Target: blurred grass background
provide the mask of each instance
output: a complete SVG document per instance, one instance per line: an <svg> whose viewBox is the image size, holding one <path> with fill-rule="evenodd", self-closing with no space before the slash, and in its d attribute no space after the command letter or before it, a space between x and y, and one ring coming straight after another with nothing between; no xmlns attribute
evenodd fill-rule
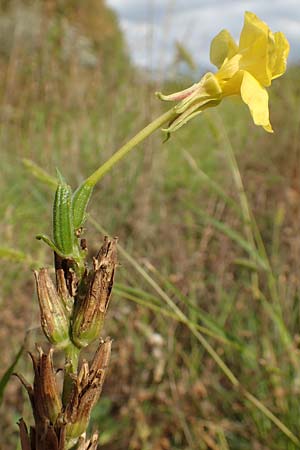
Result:
<svg viewBox="0 0 300 450"><path fill-rule="evenodd" d="M116 287L104 333L114 339L112 364L102 398L93 415L93 423L101 432L101 442L103 450L167 450L226 449L277 450L298 448L232 386L214 361L203 349L189 328L166 303L166 298L180 309L190 324L206 334L208 341L246 389L255 395L295 434L299 434L300 376L299 260L300 256L299 220L300 214L299 153L299 68L291 67L283 79L276 80L270 91L271 119L275 134L270 135L255 127L245 106L235 99L225 102L216 110L209 111L178 132L166 143L162 144L162 134L158 132L121 162L97 187L90 208L92 219L87 225L86 234L92 255L102 243L102 228L117 236L122 247ZM0 34L0 138L1 158L0 197L1 269L0 314L1 375L7 368L26 338L26 347L31 349L42 337L38 328L39 318L31 263L52 264L47 246L35 240L36 233L51 233L51 207L54 192L31 175L22 162L23 158L29 158L53 175L57 166L74 188L131 136L162 112L162 106L153 94L157 89L168 91L190 84L181 76L160 86L132 65L116 16L102 0L70 1L8 1L1 1ZM28 400L19 383L13 378L6 389L0 412L0 449L19 449L16 421L21 416L29 417ZM17 370L31 377L30 363L25 353L18 364ZM232 165L231 150L236 155L240 172ZM236 185L240 173L244 183L244 191Z"/></svg>

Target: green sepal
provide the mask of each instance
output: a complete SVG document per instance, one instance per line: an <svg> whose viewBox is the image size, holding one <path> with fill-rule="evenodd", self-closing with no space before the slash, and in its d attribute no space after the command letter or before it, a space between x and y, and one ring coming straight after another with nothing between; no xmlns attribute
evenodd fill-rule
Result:
<svg viewBox="0 0 300 450"><path fill-rule="evenodd" d="M93 186L84 182L77 188L72 197L72 205L73 219L74 229L76 230L82 227L87 218L86 213L87 206L91 196L93 190Z"/></svg>
<svg viewBox="0 0 300 450"><path fill-rule="evenodd" d="M47 244L53 251L63 258L65 258L71 255L67 255L62 252L48 236L43 234L40 234L36 236L36 239L41 240Z"/></svg>
<svg viewBox="0 0 300 450"><path fill-rule="evenodd" d="M73 225L72 206L72 192L71 188L64 180L58 171L59 183L56 190L53 208L53 240L55 245L63 254L68 255L73 253L75 242L75 230Z"/></svg>

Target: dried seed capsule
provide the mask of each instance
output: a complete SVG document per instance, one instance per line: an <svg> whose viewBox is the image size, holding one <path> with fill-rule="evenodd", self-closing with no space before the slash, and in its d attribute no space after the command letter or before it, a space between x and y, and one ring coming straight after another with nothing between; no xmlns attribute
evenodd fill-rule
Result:
<svg viewBox="0 0 300 450"><path fill-rule="evenodd" d="M64 305L64 301L59 295L48 273L47 269L43 269L34 272L36 280L37 290L41 316L41 324L44 332L50 343L51 343L63 348L70 344L69 335L69 325L68 314Z"/></svg>
<svg viewBox="0 0 300 450"><path fill-rule="evenodd" d="M86 209L94 187L90 185L85 182L74 192L72 199L73 221L74 229L76 230L82 227L86 219Z"/></svg>
<svg viewBox="0 0 300 450"><path fill-rule="evenodd" d="M101 394L110 359L112 341L109 337L104 341L100 342L99 346L92 362L90 365L86 362L83 363L78 374L74 379L72 392L68 403L66 406L63 418L64 422L66 425L66 432L67 440L76 439L87 429L93 407L98 400Z"/></svg>
<svg viewBox="0 0 300 450"><path fill-rule="evenodd" d="M105 238L104 243L94 261L94 269L89 278L89 285L88 290L84 298L77 297L75 307L74 318L72 328L72 339L76 346L81 347L85 347L99 337L108 306L113 284L115 270L117 262L116 245L116 239L112 240Z"/></svg>
<svg viewBox="0 0 300 450"><path fill-rule="evenodd" d="M62 409L62 405L56 380L55 372L53 366L53 349L51 349L46 353L43 352L42 348L37 346L38 356L36 356L32 353L29 354L32 360L34 372L34 379L33 386L28 383L21 375L16 374L28 392L29 398L31 402L36 425L45 423L45 418L50 424L54 425Z"/></svg>
<svg viewBox="0 0 300 450"><path fill-rule="evenodd" d="M71 187L62 180L58 184L56 192L53 209L53 235L54 243L61 252L65 255L71 255L73 251L75 242L75 232L73 224L72 210L71 201L72 194Z"/></svg>
<svg viewBox="0 0 300 450"><path fill-rule="evenodd" d="M78 445L76 450L97 450L98 446L99 435L96 431L89 440L84 433L80 437L78 441Z"/></svg>

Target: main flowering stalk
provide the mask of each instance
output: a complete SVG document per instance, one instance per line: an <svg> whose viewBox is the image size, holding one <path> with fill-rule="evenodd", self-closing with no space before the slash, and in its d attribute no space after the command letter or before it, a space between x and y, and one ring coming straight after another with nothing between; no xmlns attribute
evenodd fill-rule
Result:
<svg viewBox="0 0 300 450"><path fill-rule="evenodd" d="M117 263L116 252L116 240L105 239L101 249L93 260L92 269L87 266L87 248L85 239L81 238L88 203L95 184L137 145L167 123L166 131L171 134L207 108L215 106L228 96L239 95L249 108L255 124L262 126L267 132L272 132L269 116L267 87L285 71L289 45L283 33L272 33L268 26L252 13L247 11L238 46L227 30L221 31L212 42L210 55L212 63L219 69L216 73L206 73L199 82L184 90L170 95L157 94L161 100L178 102L175 106L153 121L125 144L82 183L74 193L71 188L59 173L57 181L50 179L51 184L57 185L53 209L53 237L42 235L36 236L48 244L55 254L55 284L45 267L35 273L41 317L41 326L52 348L45 352L38 346L38 356L31 354L34 372L33 386L20 377L28 393L31 402L35 423L29 432L22 418L19 423L22 450L67 450L75 446L80 450L97 450L97 434L87 441L85 434L93 407L100 396L110 358L111 342L109 338L102 340L100 336L109 303ZM65 353L63 389L59 389L53 364L53 347ZM250 394L246 392L245 397L262 410L295 444L300 442L279 421ZM91 363L79 362L81 350L95 340L99 341L97 350ZM239 382L222 362L218 363L235 387Z"/></svg>

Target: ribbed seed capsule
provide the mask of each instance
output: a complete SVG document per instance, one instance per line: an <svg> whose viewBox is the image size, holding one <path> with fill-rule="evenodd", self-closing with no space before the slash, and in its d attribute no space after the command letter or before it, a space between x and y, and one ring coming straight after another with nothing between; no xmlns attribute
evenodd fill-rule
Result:
<svg viewBox="0 0 300 450"><path fill-rule="evenodd" d="M104 321L110 298L114 279L115 270L117 263L117 258L116 239L112 240L105 238L104 243L94 261L94 267L89 280L89 287L83 300L77 297L75 306L73 323L72 328L72 339L75 345L80 348L88 345L100 336L101 329Z"/></svg>
<svg viewBox="0 0 300 450"><path fill-rule="evenodd" d="M70 186L63 182L60 182L57 187L54 203L53 212L53 236L54 242L58 249L65 255L70 255L72 254L75 241L75 236L73 222L71 202L72 192Z"/></svg>
<svg viewBox="0 0 300 450"><path fill-rule="evenodd" d="M41 322L43 330L50 343L62 348L70 344L69 337L69 318L63 300L59 295L48 273L47 269L42 269L34 272L36 283L41 316Z"/></svg>
<svg viewBox="0 0 300 450"><path fill-rule="evenodd" d="M82 227L86 219L86 209L93 190L93 186L84 183L74 192L72 200L73 221L74 229L76 230Z"/></svg>
<svg viewBox="0 0 300 450"><path fill-rule="evenodd" d="M28 393L31 402L36 425L36 431L38 436L45 435L42 437L46 437L47 431L51 432L51 429L56 422L58 417L61 413L62 407L59 391L56 379L56 373L53 367L53 349L51 349L46 353L44 353L41 347L37 346L38 356L34 355L33 353L29 353L32 360L34 371L34 381L32 386L20 375L16 374L26 389ZM46 445L37 447L35 446L25 446L26 449L34 448L45 449L56 449L55 445L50 447ZM42 442L42 438L38 443Z"/></svg>
<svg viewBox="0 0 300 450"><path fill-rule="evenodd" d="M84 362L81 367L77 376L74 377L73 382L73 388L67 405L64 412L63 420L66 425L66 435L68 440L76 439L85 432L89 423L91 413L95 404L98 400L101 394L109 364L110 358L112 341L108 337L105 341L101 341L91 364Z"/></svg>

